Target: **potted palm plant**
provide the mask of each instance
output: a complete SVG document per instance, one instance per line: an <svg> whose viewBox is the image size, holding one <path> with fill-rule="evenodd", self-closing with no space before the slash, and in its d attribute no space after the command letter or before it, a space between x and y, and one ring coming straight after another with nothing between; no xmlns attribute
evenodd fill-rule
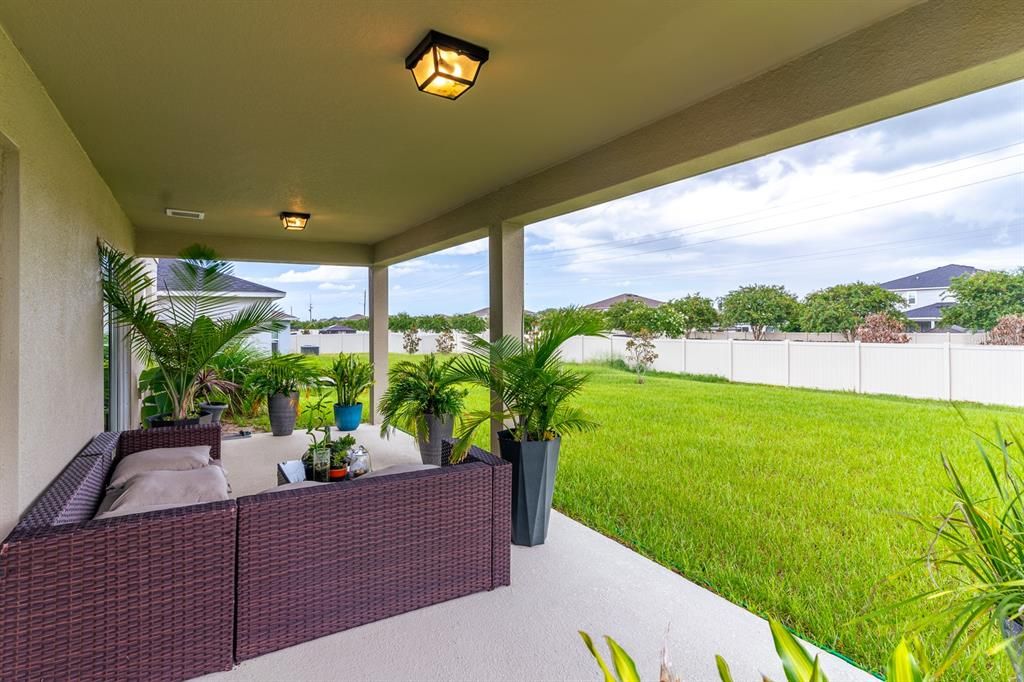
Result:
<svg viewBox="0 0 1024 682"><path fill-rule="evenodd" d="M359 400L362 394L373 385L373 364L362 361L354 355L343 353L333 362L327 376L323 377L324 384L335 387L337 399L334 409L335 420L338 430L351 431L357 429L362 419L362 404Z"/></svg>
<svg viewBox="0 0 1024 682"><path fill-rule="evenodd" d="M265 396L273 436L288 436L293 432L298 413L300 390L318 385L319 373L318 369L308 361L306 357L298 354L269 356L257 362L249 373L246 379L246 391L255 395Z"/></svg>
<svg viewBox="0 0 1024 682"><path fill-rule="evenodd" d="M102 241L98 245L104 299L110 309L113 323L125 329L128 340L139 359L147 366L158 370L158 376L149 380L162 394L160 402L168 408L167 413L154 416L153 425L178 425L198 421L195 406L201 373L216 355L232 343L255 333L276 329L282 312L270 301L265 300L237 309L219 294L228 288L227 281L233 267L207 247L196 245L186 248L170 266L170 275L174 282L174 296L152 296L157 285L145 262L123 253Z"/></svg>
<svg viewBox="0 0 1024 682"><path fill-rule="evenodd" d="M414 434L417 438L423 464L441 465L441 441L452 437L455 418L463 409L466 391L458 386L452 367L453 360L443 361L432 354L419 361L406 360L398 363L390 370L388 388L381 400L378 407L382 416L381 435L386 438L395 428Z"/></svg>
<svg viewBox="0 0 1024 682"><path fill-rule="evenodd" d="M591 430L598 426L570 403L588 381L588 375L567 367L561 359L559 347L576 335L603 336L604 330L601 322L568 311L548 316L540 332L530 340L507 336L492 342L475 338L466 353L453 362L453 380L488 388L500 402L496 409L471 412L463 420L464 428L455 451L455 459L465 454L477 428L489 421L508 424L508 428L498 433L498 440L501 456L512 463L513 487L512 514L513 540L515 544L531 546L543 543L546 538L562 434Z"/></svg>

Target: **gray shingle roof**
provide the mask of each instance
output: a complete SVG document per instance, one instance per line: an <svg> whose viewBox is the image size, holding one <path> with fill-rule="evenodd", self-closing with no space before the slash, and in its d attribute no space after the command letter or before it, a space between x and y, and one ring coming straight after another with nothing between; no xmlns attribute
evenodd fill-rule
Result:
<svg viewBox="0 0 1024 682"><path fill-rule="evenodd" d="M652 308L660 307L664 302L654 299L630 293L625 293L582 306L588 309L599 310L605 310L618 303L626 301L638 301Z"/></svg>
<svg viewBox="0 0 1024 682"><path fill-rule="evenodd" d="M243 294L247 293L268 294L279 294L284 297L285 292L253 282L229 275L222 277L223 285L220 289L224 292ZM161 291L180 291L182 287L177 280L173 265L177 261L173 259L159 259L157 265L157 288Z"/></svg>
<svg viewBox="0 0 1024 682"><path fill-rule="evenodd" d="M904 313L910 320L931 319L936 319L940 318L942 309L952 306L954 302L940 302L904 311Z"/></svg>
<svg viewBox="0 0 1024 682"><path fill-rule="evenodd" d="M965 274L973 274L980 271L972 266L950 264L883 283L880 286L886 289L893 290L933 288L944 288L948 287L952 278Z"/></svg>

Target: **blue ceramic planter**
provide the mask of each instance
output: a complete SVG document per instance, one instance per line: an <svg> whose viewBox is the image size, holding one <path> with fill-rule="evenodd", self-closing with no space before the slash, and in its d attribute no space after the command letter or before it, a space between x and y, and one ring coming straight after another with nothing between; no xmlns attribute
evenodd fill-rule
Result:
<svg viewBox="0 0 1024 682"><path fill-rule="evenodd" d="M358 428L361 421L362 411L362 403L345 406L334 404L334 410L335 420L337 428L342 431L352 431Z"/></svg>

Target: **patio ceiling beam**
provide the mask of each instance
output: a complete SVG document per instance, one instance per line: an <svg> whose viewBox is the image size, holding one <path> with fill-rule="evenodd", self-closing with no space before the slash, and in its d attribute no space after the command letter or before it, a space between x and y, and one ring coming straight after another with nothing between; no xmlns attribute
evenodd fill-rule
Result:
<svg viewBox="0 0 1024 682"><path fill-rule="evenodd" d="M527 177L374 245L373 262L390 264L483 237L489 226L507 220L528 224L686 178L1024 77L1024 4L1017 0L988 0L968 3L957 0L931 0L877 23L591 151Z"/></svg>
<svg viewBox="0 0 1024 682"><path fill-rule="evenodd" d="M144 230L135 231L135 255L142 257L174 257L184 248L198 242L214 249L220 257L235 261L278 262L327 265L367 266L371 264L372 249L370 245L353 243L314 241L304 238L300 232L279 239L257 238L243 238L231 236Z"/></svg>

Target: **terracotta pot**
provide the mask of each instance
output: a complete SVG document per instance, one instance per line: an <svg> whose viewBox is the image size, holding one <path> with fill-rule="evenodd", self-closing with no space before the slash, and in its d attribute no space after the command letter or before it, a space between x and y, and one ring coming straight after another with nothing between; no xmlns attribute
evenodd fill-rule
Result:
<svg viewBox="0 0 1024 682"><path fill-rule="evenodd" d="M330 469L330 478L332 481L343 480L347 475L348 471L347 467L343 469Z"/></svg>

